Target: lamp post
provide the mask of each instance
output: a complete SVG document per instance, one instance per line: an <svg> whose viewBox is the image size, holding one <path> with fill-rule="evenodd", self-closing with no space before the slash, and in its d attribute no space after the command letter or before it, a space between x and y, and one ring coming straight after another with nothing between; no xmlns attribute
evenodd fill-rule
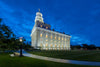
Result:
<svg viewBox="0 0 100 67"><path fill-rule="evenodd" d="M20 57L24 56L22 54L22 47L23 37L20 37L19 40L21 42L20 49Z"/></svg>

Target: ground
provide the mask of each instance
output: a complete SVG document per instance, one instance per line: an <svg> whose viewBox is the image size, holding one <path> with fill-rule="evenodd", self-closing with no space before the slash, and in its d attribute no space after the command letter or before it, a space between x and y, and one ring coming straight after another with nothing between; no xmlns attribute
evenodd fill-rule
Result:
<svg viewBox="0 0 100 67"><path fill-rule="evenodd" d="M70 51L34 51L30 52L30 53L38 55L51 57L65 59L77 60L88 61L95 61L100 62L100 51L89 50L87 51L88 50L82 51L83 50L79 51L79 50L74 51L76 50L72 50Z"/></svg>
<svg viewBox="0 0 100 67"><path fill-rule="evenodd" d="M45 60L33 59L33 58L29 58L29 57L11 57L9 56L9 53L0 53L0 67L94 67L94 66L85 66L85 65L74 65L74 64L56 63L56 62L51 62L51 61L44 61ZM97 67L95 66L95 67Z"/></svg>

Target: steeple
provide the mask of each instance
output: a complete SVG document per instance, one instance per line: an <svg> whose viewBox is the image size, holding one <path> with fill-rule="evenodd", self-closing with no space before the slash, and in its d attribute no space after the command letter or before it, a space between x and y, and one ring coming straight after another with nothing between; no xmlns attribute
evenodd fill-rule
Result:
<svg viewBox="0 0 100 67"><path fill-rule="evenodd" d="M40 13L40 9L38 9L39 11Z"/></svg>
<svg viewBox="0 0 100 67"><path fill-rule="evenodd" d="M42 15L43 16L41 12L40 11L40 9L38 9L39 11L36 13L35 22L39 21L40 22L44 23L43 19Z"/></svg>

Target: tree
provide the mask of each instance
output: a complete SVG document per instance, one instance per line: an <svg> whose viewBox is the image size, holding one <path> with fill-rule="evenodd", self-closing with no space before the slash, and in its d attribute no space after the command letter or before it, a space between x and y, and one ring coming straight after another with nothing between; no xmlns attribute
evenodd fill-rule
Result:
<svg viewBox="0 0 100 67"><path fill-rule="evenodd" d="M92 45L89 45L89 49L91 50L96 49L96 46L94 44L90 44Z"/></svg>
<svg viewBox="0 0 100 67"><path fill-rule="evenodd" d="M86 44L82 44L82 45L84 49L88 49L90 47Z"/></svg>
<svg viewBox="0 0 100 67"><path fill-rule="evenodd" d="M19 43L19 38L17 38L15 34L11 31L10 27L6 26L6 25L1 23L2 21L1 17L0 20L0 50L4 50L2 51L7 50L18 50L20 45L18 45L22 43L20 41ZM25 43L26 39L24 38L23 37L23 43L24 49L27 48L25 49L32 47L27 43Z"/></svg>
<svg viewBox="0 0 100 67"><path fill-rule="evenodd" d="M71 49L80 49L82 47L79 45L71 45Z"/></svg>

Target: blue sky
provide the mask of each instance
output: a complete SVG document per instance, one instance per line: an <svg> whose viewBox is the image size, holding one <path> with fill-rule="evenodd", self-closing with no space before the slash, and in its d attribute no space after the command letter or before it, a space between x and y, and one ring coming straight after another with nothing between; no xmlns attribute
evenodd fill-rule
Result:
<svg viewBox="0 0 100 67"><path fill-rule="evenodd" d="M43 14L44 22L51 25L51 27L55 29L57 31L64 32L72 36L71 40L71 44L75 45L76 44L80 44L84 43L91 44L95 44L96 46L100 46L100 28L100 0L0 0L0 18L3 18L3 22L10 27L15 34L19 37L21 36L25 37L27 41L31 41L30 35L31 33L31 31L34 25L34 21L36 13L38 10L39 7L41 12Z"/></svg>

